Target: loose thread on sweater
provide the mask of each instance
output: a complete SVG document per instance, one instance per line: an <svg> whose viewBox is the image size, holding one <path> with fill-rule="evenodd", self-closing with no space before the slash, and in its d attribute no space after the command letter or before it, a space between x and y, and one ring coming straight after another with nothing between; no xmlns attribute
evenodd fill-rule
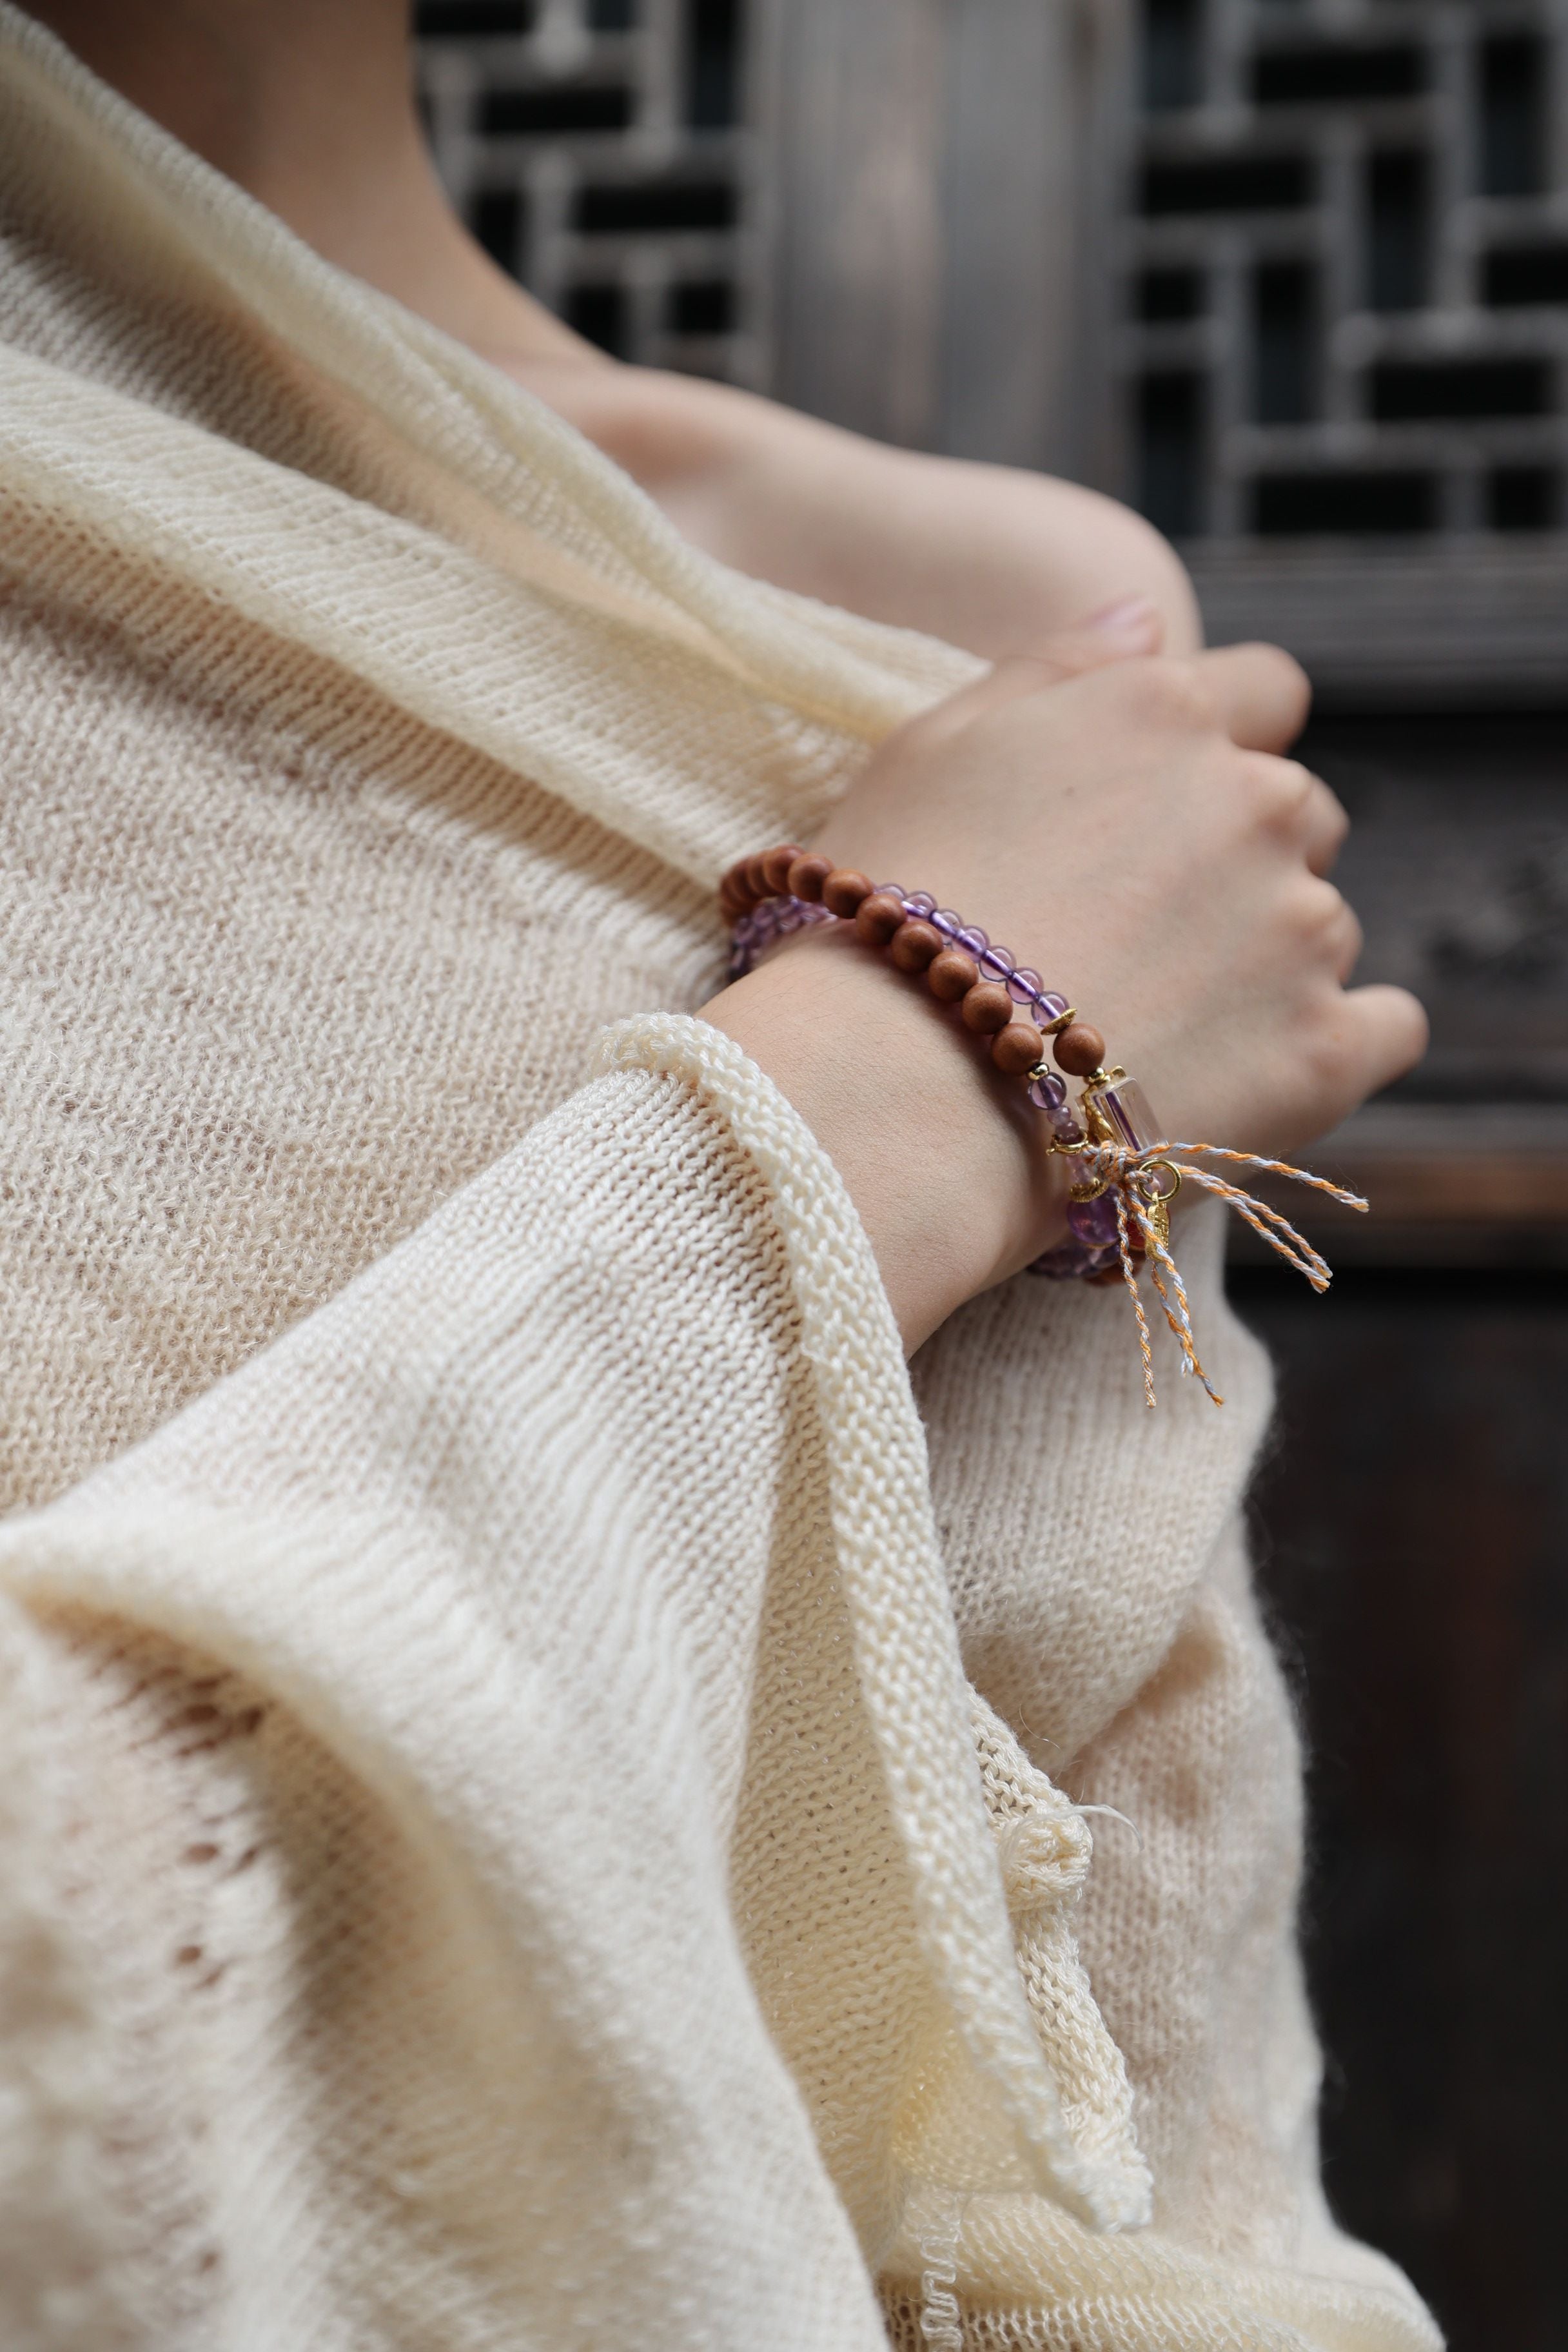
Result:
<svg viewBox="0 0 1568 2352"><path fill-rule="evenodd" d="M1142 1852L1143 1843L1142 1834L1134 1822L1122 1811L1111 1805L1101 1803L1087 1803L1074 1806L1073 1810L1079 1818L1093 1815L1107 1817L1126 1827L1132 1835L1139 1852Z"/></svg>

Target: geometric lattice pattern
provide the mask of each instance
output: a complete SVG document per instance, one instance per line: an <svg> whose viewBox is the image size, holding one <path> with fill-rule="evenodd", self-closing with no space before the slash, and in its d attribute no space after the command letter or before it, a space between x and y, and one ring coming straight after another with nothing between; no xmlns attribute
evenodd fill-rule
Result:
<svg viewBox="0 0 1568 2352"><path fill-rule="evenodd" d="M1129 323L1122 345L1141 504L1176 538L1550 531L1563 528L1568 443L1568 18L1554 0L1503 0L1486 7L1394 0L1144 0L1138 166L1126 240Z"/></svg>
<svg viewBox="0 0 1568 2352"><path fill-rule="evenodd" d="M422 0L416 16L419 89L438 169L470 226L500 264L583 334L618 357L752 384L763 381L766 328L758 153L747 121L742 0Z"/></svg>

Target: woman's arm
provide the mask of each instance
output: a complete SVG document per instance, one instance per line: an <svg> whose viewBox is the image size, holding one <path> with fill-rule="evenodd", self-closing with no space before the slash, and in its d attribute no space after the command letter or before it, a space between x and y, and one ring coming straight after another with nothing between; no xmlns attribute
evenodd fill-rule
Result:
<svg viewBox="0 0 1568 2352"><path fill-rule="evenodd" d="M1157 531L1125 507L1086 488L1021 470L893 448L732 388L603 361L600 355L553 349L534 355L500 354L500 364L626 468L692 542L740 571L879 620L921 630L994 659L1028 651L1115 600L1141 594L1161 616L1165 650L1186 655L1201 645L1201 624L1191 585L1177 555Z"/></svg>

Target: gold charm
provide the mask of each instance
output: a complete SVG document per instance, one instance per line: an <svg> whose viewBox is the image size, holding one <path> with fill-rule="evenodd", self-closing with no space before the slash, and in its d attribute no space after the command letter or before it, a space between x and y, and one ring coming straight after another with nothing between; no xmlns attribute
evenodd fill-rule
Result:
<svg viewBox="0 0 1568 2352"><path fill-rule="evenodd" d="M1181 1186L1181 1171L1169 1161L1161 1160L1148 1163L1133 1180L1149 1218L1154 1238L1162 1248L1168 1248L1170 1225L1170 1206Z"/></svg>

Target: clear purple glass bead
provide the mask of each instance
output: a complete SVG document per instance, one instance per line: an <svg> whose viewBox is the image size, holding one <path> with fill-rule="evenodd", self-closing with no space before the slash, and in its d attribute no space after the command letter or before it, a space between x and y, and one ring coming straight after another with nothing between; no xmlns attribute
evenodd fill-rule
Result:
<svg viewBox="0 0 1568 2352"><path fill-rule="evenodd" d="M1107 1192L1089 1201L1069 1202L1067 1213L1068 1229L1087 1247L1097 1250L1115 1244L1118 1240L1118 1224L1114 1194Z"/></svg>
<svg viewBox="0 0 1568 2352"><path fill-rule="evenodd" d="M993 944L983 927L965 924L957 910L938 908L931 892L906 893L897 882L880 882L875 890L900 900L908 916L929 921L944 940L974 958L985 981L1005 985L1010 998L1045 1029L1068 1011L1067 999L1046 989L1039 974L1028 967L1018 968L1010 950ZM760 953L776 939L805 927L835 919L826 908L783 893L763 901L732 927L731 971L749 971ZM1048 1072L1043 1081L1030 1083L1030 1097L1047 1118L1059 1141L1082 1141L1083 1131L1066 1102L1066 1091L1060 1080Z"/></svg>
<svg viewBox="0 0 1568 2352"><path fill-rule="evenodd" d="M1089 1251L1075 1239L1045 1253L1026 1268L1031 1275L1055 1280L1079 1279L1098 1270L1101 1262L1101 1254Z"/></svg>

